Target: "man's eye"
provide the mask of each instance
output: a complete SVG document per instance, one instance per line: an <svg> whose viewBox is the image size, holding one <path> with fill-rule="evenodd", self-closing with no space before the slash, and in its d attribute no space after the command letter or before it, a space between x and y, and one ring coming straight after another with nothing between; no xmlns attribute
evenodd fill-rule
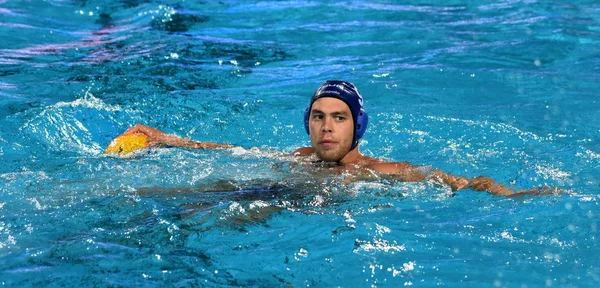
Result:
<svg viewBox="0 0 600 288"><path fill-rule="evenodd" d="M319 120L323 118L323 116L321 115L313 115L313 119L318 119Z"/></svg>
<svg viewBox="0 0 600 288"><path fill-rule="evenodd" d="M341 116L338 116L337 119L338 121L342 121L346 120L346 118Z"/></svg>

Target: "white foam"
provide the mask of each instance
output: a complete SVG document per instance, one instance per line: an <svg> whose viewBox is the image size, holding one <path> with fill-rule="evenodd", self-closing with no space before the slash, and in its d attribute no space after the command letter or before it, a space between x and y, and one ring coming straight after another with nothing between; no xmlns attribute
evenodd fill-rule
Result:
<svg viewBox="0 0 600 288"><path fill-rule="evenodd" d="M101 146L93 140L93 133L86 126L82 119L79 118L77 114L84 108L99 111L104 111L109 113L122 111L121 107L117 105L108 105L100 99L95 98L88 88L83 97L70 102L59 102L55 104L44 108L39 114L28 121L18 130L22 132L30 132L37 137L41 137L55 149L65 151L77 151L92 155L100 154L103 150ZM98 113L92 113L91 115L98 115L98 117L103 117ZM134 110L125 110L131 112Z"/></svg>

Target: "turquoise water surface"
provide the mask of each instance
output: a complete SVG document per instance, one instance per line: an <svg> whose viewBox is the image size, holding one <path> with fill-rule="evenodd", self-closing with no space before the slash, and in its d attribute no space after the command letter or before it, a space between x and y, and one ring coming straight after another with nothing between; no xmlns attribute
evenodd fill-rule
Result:
<svg viewBox="0 0 600 288"><path fill-rule="evenodd" d="M600 169L600 3L593 1L260 1L0 1L0 286L133 287L400 287L597 287L600 283L599 205ZM409 183L381 179L350 182L325 167L301 165L286 154L310 144L302 126L302 115L314 90L328 78L353 81L363 93L371 121L359 149L368 156L432 167L469 178L483 174L515 189L548 186L560 187L565 194L509 199L469 190L455 192L432 181ZM124 159L101 155L111 140L135 123L143 123L183 137L246 147L226 150L152 149Z"/></svg>

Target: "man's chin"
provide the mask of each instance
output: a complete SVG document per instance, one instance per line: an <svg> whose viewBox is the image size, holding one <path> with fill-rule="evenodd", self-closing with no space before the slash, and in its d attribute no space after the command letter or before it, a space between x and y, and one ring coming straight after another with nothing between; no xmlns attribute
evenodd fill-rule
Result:
<svg viewBox="0 0 600 288"><path fill-rule="evenodd" d="M339 157L341 156L334 154L336 153L325 153L317 151L316 154L319 159L326 162L338 162L344 157Z"/></svg>

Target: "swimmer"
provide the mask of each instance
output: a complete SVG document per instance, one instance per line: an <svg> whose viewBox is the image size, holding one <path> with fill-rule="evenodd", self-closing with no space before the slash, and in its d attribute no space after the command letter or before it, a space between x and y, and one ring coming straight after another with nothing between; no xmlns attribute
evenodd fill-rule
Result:
<svg viewBox="0 0 600 288"><path fill-rule="evenodd" d="M528 194L542 194L559 193L557 189L547 187L540 189L536 188L514 192L504 185L498 184L489 177L484 176L468 179L425 167L413 165L407 162L389 162L363 155L359 152L359 142L367 128L369 117L363 106L363 98L354 84L345 81L329 80L317 89L304 113L304 124L306 132L310 136L311 146L298 149L290 155L310 161L324 163L345 171L358 172L364 176L366 170L387 179L413 182L434 179L447 185L454 191L468 188L478 191L485 191L496 195L513 196ZM201 142L179 137L138 123L124 132L121 136L138 133L146 134L149 146L169 146L204 149L222 149L236 147L232 145L207 142Z"/></svg>

